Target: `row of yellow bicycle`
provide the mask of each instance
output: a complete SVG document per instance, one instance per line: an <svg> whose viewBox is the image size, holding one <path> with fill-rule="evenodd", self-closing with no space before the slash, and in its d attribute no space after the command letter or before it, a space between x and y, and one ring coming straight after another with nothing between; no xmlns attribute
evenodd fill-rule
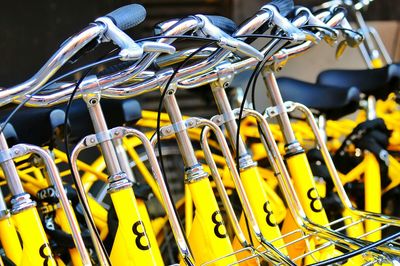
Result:
<svg viewBox="0 0 400 266"><path fill-rule="evenodd" d="M145 8L137 4L125 6L97 19L75 35L67 39L35 75L23 83L0 90L1 121L0 136L0 265L365 265L398 265L400 261L400 213L398 209L400 176L399 146L400 140L399 114L400 65L392 62L376 31L365 24L361 13L370 1L332 1L311 9L294 5L292 0L274 0L261 7L258 12L239 25L225 17L202 14L170 19L155 26L155 34L143 39L135 39L123 31L142 23L146 16ZM340 57L346 47L360 49L367 65L366 70L330 70L321 72L314 84L292 78L276 78L274 74L290 63L291 58L302 54L323 41L337 47L335 56ZM195 98L211 94L219 111L204 118L184 115L177 95L178 90L192 90ZM261 74L271 104L261 111L254 109L256 82ZM157 90L161 93L158 110L142 110L136 97ZM88 65L79 65L80 59L108 41L117 47ZM232 88L232 81L243 72L251 73L245 88ZM64 65L74 65L68 73L58 73ZM355 14L357 28L351 27L348 19ZM357 111L355 120L342 118ZM227 95L229 90L237 90L233 97Z"/></svg>

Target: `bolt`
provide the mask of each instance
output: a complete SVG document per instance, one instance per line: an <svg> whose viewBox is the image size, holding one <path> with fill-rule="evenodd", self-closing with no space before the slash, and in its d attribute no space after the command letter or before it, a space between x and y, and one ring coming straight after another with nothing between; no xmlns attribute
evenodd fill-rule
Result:
<svg viewBox="0 0 400 266"><path fill-rule="evenodd" d="M93 98L89 100L89 104L92 105L98 104L97 103L97 99L95 98Z"/></svg>
<svg viewBox="0 0 400 266"><path fill-rule="evenodd" d="M225 82L223 85L224 88L228 88L229 86L229 82Z"/></svg>
<svg viewBox="0 0 400 266"><path fill-rule="evenodd" d="M95 139L93 138L91 138L90 141L91 143L95 143Z"/></svg>

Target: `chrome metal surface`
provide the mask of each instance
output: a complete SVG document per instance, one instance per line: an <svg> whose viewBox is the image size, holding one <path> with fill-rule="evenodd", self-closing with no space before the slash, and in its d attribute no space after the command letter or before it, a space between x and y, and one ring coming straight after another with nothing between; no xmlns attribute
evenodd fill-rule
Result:
<svg viewBox="0 0 400 266"><path fill-rule="evenodd" d="M121 48L119 55L121 56L121 60L127 61L130 60L134 60L138 59L143 55L143 51L142 47L137 44L123 31L117 27L114 23L111 18L107 17L100 17L94 21L104 23L107 29L102 37L103 41L111 41L117 45Z"/></svg>
<svg viewBox="0 0 400 266"><path fill-rule="evenodd" d="M7 161L0 162L0 166L2 170L8 186L12 195L14 196L22 194L26 193L25 192L23 188L21 180L20 180L18 175L17 170L13 161L10 157ZM9 153L9 148L3 132L1 132L0 135L0 151L3 152Z"/></svg>
<svg viewBox="0 0 400 266"><path fill-rule="evenodd" d="M94 94L86 94L83 98L87 105L95 133L99 133L104 132L109 135L108 128L101 108L100 101L100 96L99 92ZM101 151L105 161L109 175L113 175L118 174L122 171L120 166L116 152L112 141L110 139L103 141L99 141L101 147Z"/></svg>
<svg viewBox="0 0 400 266"><path fill-rule="evenodd" d="M275 76L272 72L267 71L263 71L262 74L265 83L268 90L269 97L274 105L278 108L279 113L277 117L284 138L285 144L290 144L296 142L296 138L293 131L291 127L290 120L283 102Z"/></svg>
<svg viewBox="0 0 400 266"><path fill-rule="evenodd" d="M367 118L368 120L372 120L376 118L377 118L376 109L376 100L374 96L373 95L369 95L367 99L367 107L366 105Z"/></svg>
<svg viewBox="0 0 400 266"><path fill-rule="evenodd" d="M371 37L368 25L366 23L360 11L356 11L354 12L356 20L361 32L364 36L364 42L366 46L369 56L372 60L379 58L379 53L376 48L375 49L374 43Z"/></svg>
<svg viewBox="0 0 400 266"><path fill-rule="evenodd" d="M175 134L180 152L182 156L184 162L185 168L189 168L198 165L198 161L195 155L194 150L187 131L185 129L184 131L176 132ZM165 108L168 114L172 124L180 124L183 120L181 112L175 96L175 85L173 85L168 88L165 96L164 101Z"/></svg>
<svg viewBox="0 0 400 266"><path fill-rule="evenodd" d="M317 119L318 125L319 130L321 138L324 142L325 144L327 140L328 140L326 130L326 118L324 114L320 114Z"/></svg>
<svg viewBox="0 0 400 266"><path fill-rule="evenodd" d="M113 143L121 170L126 174L128 179L132 182L134 183L135 182L135 178L132 171L127 153L124 148L123 143L121 139L113 139Z"/></svg>
<svg viewBox="0 0 400 266"><path fill-rule="evenodd" d="M14 195L11 199L11 214L17 214L25 210L30 209L36 207L36 202L32 200L30 195L27 193L23 192L23 193L16 195Z"/></svg>
<svg viewBox="0 0 400 266"><path fill-rule="evenodd" d="M7 207L6 203L4 199L3 193L1 189L0 187L0 212L3 214L9 211L6 210L8 210ZM0 215L0 216L4 216L5 215Z"/></svg>
<svg viewBox="0 0 400 266"><path fill-rule="evenodd" d="M107 182L108 180L108 186L107 191L108 193L112 193L125 189L130 188L132 187L132 183L128 178L128 177L125 172L119 172L121 173L114 174L109 176Z"/></svg>
<svg viewBox="0 0 400 266"><path fill-rule="evenodd" d="M215 82L211 83L211 87L214 98L216 103L219 110L219 113L224 115L231 114L231 118L225 117L225 121L224 125L225 125L229 136L229 140L233 148L234 153L236 152L237 134L238 127L234 116L232 112L232 108L229 101L223 86L222 88L220 83ZM238 152L239 152L236 156L240 157L248 153L247 152L243 139L239 136L239 141Z"/></svg>
<svg viewBox="0 0 400 266"><path fill-rule="evenodd" d="M94 134L86 137L81 140L75 147L72 152L70 157L71 165L72 177L76 186L76 188L83 197L79 197L79 200L84 209L89 211L88 212L84 211L83 215L85 219L88 230L89 230L93 245L99 261L99 264L103 266L110 266L108 263L109 259L106 253L103 252L102 245L99 241L97 237L98 233L96 228L90 221L94 221L90 209L84 186L82 182L81 178L77 164L79 153L85 149L96 146L96 137Z"/></svg>
<svg viewBox="0 0 400 266"><path fill-rule="evenodd" d="M389 54L378 32L374 27L369 26L369 28L368 28L370 33L374 39L376 44L378 45L378 50L379 48L380 53L383 57L383 58L386 62L386 64L391 64L393 63L392 59Z"/></svg>

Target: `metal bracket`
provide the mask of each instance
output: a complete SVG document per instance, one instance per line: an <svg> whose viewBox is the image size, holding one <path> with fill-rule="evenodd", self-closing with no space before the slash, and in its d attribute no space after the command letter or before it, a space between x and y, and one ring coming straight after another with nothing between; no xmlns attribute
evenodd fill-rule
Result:
<svg viewBox="0 0 400 266"><path fill-rule="evenodd" d="M218 78L219 79L214 82L215 83L218 85L217 88L227 88L229 87L234 76L234 69L231 63L224 63L215 67L215 71L217 72Z"/></svg>
<svg viewBox="0 0 400 266"><path fill-rule="evenodd" d="M166 81L162 84L160 84L160 92L163 93L164 93L164 90L168 90L167 91L165 95L165 97L171 96L175 95L177 89L177 85L175 81L173 81L169 84L168 88L164 87L167 85L167 81Z"/></svg>
<svg viewBox="0 0 400 266"><path fill-rule="evenodd" d="M240 110L240 108L233 109L230 113L220 114L213 116L210 120L219 126L221 126L227 122L234 120L239 118ZM247 110L245 109L243 109L242 114L242 118L244 118L248 116L249 114Z"/></svg>
<svg viewBox="0 0 400 266"><path fill-rule="evenodd" d="M204 178L209 176L209 173L205 172L201 164L199 164L185 170L185 175L186 177L184 182L187 183L192 183L198 180L200 180Z"/></svg>
<svg viewBox="0 0 400 266"><path fill-rule="evenodd" d="M110 135L110 130L106 130L108 131L99 132L95 134L97 142L100 143L111 140L112 138L111 133Z"/></svg>
<svg viewBox="0 0 400 266"><path fill-rule="evenodd" d="M293 112L296 108L295 102L289 101L287 101L283 103L284 110L283 108L283 110L277 106L272 106L265 109L264 116L266 118L272 118L277 116L283 113L288 113Z"/></svg>
<svg viewBox="0 0 400 266"><path fill-rule="evenodd" d="M166 126L161 127L160 130L160 136L163 137L167 137L179 132L189 129L198 127L201 123L201 121L199 118L193 117L186 120L183 120L177 123Z"/></svg>
<svg viewBox="0 0 400 266"><path fill-rule="evenodd" d="M1 163L11 160L12 158L11 154L10 149L5 149L7 150L1 150L0 153L0 163Z"/></svg>

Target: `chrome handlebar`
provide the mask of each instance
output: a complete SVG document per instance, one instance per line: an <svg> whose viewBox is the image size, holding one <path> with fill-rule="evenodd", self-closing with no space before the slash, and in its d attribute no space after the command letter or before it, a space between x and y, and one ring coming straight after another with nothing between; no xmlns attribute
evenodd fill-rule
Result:
<svg viewBox="0 0 400 266"><path fill-rule="evenodd" d="M173 69L165 69L155 73L147 71L145 79L139 74L148 67L151 62L153 62L156 56L145 55L139 62L129 68L134 71L124 70L113 75L99 78L92 76L86 78L79 87L78 94L91 92L101 90L103 97L112 98L126 98L135 96L143 93L161 88L170 77L173 72ZM220 49L215 52L210 57L203 61L179 70L173 82L177 83L180 88L190 88L195 86L196 82L200 79L205 80L204 77L209 77L213 72L215 75L215 68L230 55L230 52L223 49ZM54 105L65 101L70 94L75 84L71 83L69 89L65 89L48 95L34 96L28 103L28 105L35 106L43 106ZM273 13L272 9L262 9L256 16L245 23L234 35L242 35L252 33L271 18ZM196 30L198 25L195 18L188 18L179 21L179 23L171 23L164 34L169 35L180 35L184 32L191 30ZM313 44L310 40L302 44L289 48L281 50L268 60L271 63L308 50ZM231 64L235 73L240 72L244 70L255 66L257 60L252 58ZM325 25L332 27L336 25L345 17L334 14ZM131 78L136 78L141 81L132 85L121 87L115 87ZM293 27L298 27L305 23L307 20L300 17ZM172 42L173 39L162 38L158 42ZM121 79L122 74L127 72L134 73L134 75L125 76ZM267 48L261 52L265 54Z"/></svg>

